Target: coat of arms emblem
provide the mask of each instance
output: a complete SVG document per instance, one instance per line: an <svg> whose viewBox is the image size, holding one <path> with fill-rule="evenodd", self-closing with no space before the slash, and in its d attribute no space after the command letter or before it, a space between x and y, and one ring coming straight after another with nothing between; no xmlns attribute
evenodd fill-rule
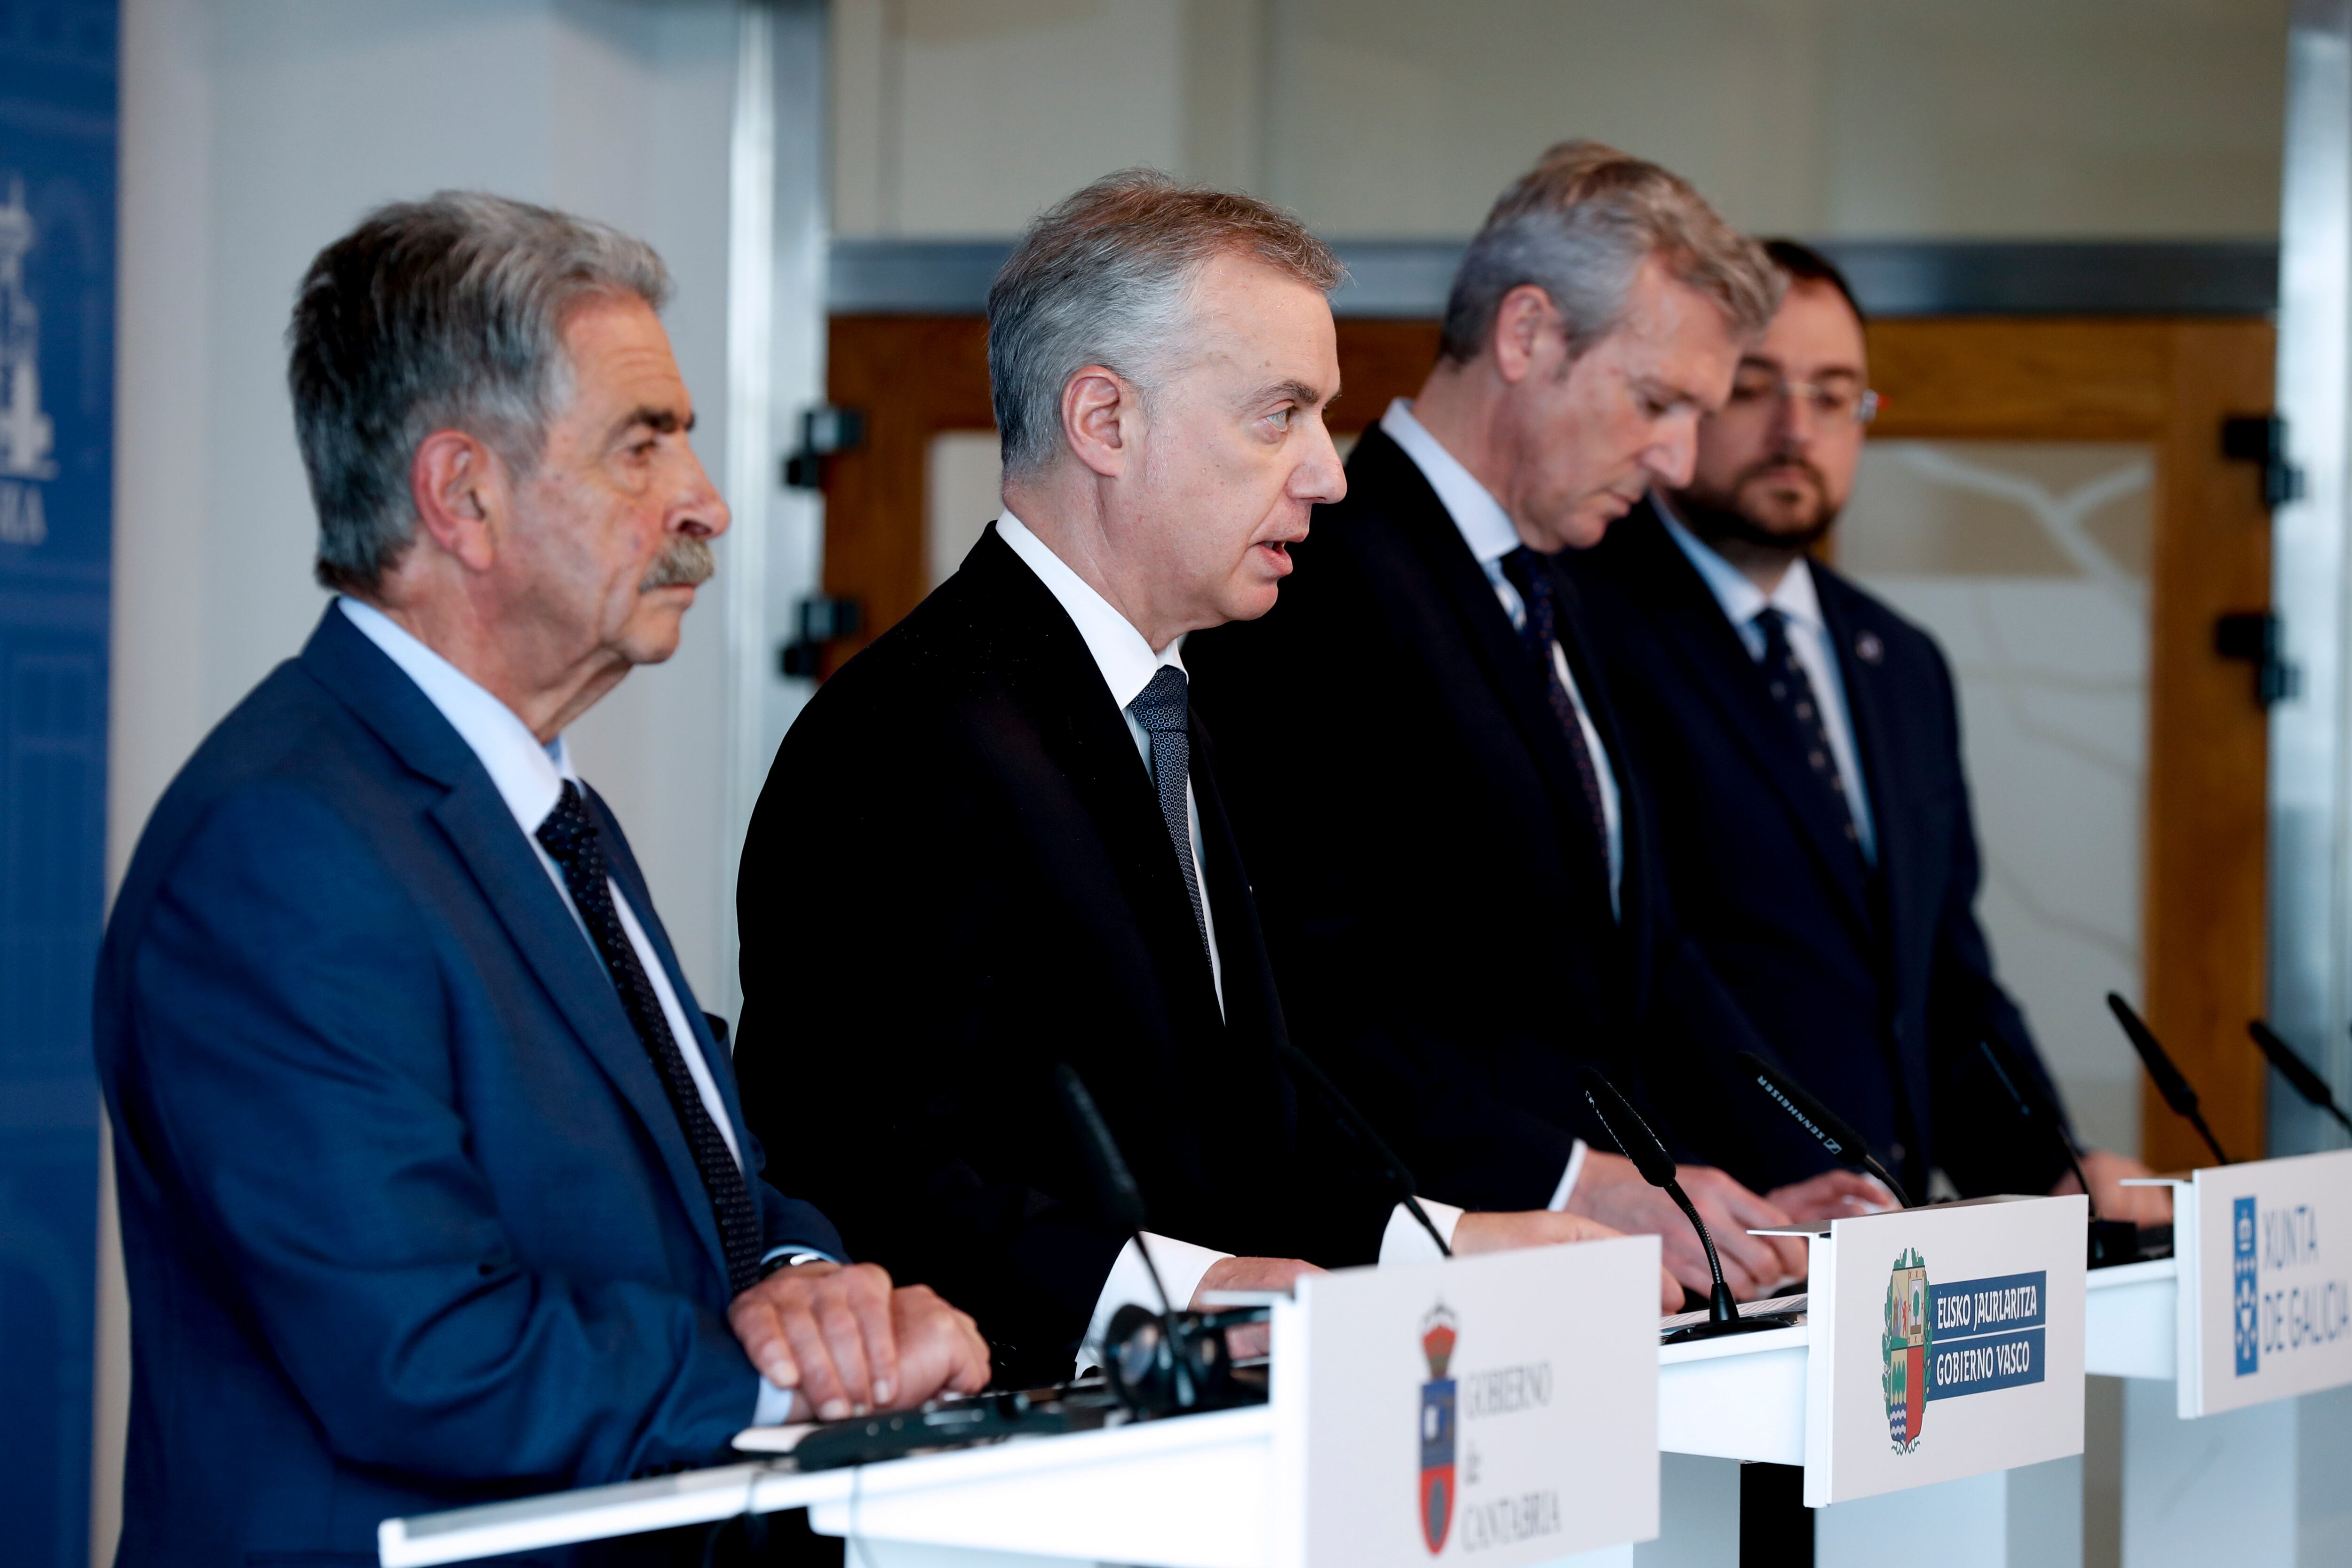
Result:
<svg viewBox="0 0 2352 1568"><path fill-rule="evenodd" d="M1447 1373L1456 1338L1454 1317L1440 1303L1424 1321L1422 1345L1431 1375L1422 1387L1420 1412L1421 1462L1419 1496L1422 1526L1428 1549L1435 1556L1447 1540L1455 1494L1456 1428L1456 1383Z"/></svg>
<svg viewBox="0 0 2352 1568"><path fill-rule="evenodd" d="M1923 1258L1915 1248L1897 1257L1891 1273L1885 1314L1883 1390L1891 1441L1896 1453L1908 1453L1916 1447L1921 1436L1927 1392L1927 1372L1933 1334L1929 1315L1929 1284Z"/></svg>

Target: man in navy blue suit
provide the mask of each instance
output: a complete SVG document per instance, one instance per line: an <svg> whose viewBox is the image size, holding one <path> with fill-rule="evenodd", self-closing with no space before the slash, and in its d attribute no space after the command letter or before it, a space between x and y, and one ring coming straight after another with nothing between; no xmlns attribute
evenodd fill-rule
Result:
<svg viewBox="0 0 2352 1568"><path fill-rule="evenodd" d="M339 594L299 657L279 667L208 737L156 807L115 905L97 981L96 1048L113 1128L133 1325L133 1386L121 1563L373 1562L380 1520L522 1492L609 1481L715 1458L739 1428L806 1408L830 1417L983 1386L989 1360L971 1321L929 1292L848 1260L827 1218L771 1187L740 1112L722 1028L698 1011L616 822L572 770L562 731L636 665L667 658L729 514L688 445L693 412L657 317L668 279L652 250L602 226L496 197L450 194L383 209L320 254L302 282L290 334L289 385L320 523L319 578Z"/></svg>
<svg viewBox="0 0 2352 1568"><path fill-rule="evenodd" d="M1807 552L1828 532L1851 492L1873 404L1861 310L1832 264L1804 247L1775 240L1766 249L1789 285L1766 335L1742 353L1727 403L1703 421L1688 480L1635 508L1580 565L1601 657L1654 798L1670 892L1685 930L1745 1014L1801 1079L1853 1124L1916 1195L1936 1169L1967 1194L2080 1190L2055 1142L2022 1123L2003 1076L2045 1074L2022 1014L2000 984L1974 910L1979 874L1950 669L1929 635ZM2116 1184L2146 1169L2126 1156L2093 1149L2081 1157L2103 1214L2164 1218L2164 1194ZM2006 1048L1998 1068L1979 1042L1990 1037Z"/></svg>

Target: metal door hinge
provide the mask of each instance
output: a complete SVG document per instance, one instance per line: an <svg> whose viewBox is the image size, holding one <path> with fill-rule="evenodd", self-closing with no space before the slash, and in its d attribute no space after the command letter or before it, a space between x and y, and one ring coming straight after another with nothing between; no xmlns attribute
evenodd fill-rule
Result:
<svg viewBox="0 0 2352 1568"><path fill-rule="evenodd" d="M2299 670L2284 660L2283 623L2273 612L2259 611L2223 614L2214 622L2214 652L2221 658L2249 661L2253 667L2254 695L2257 704L2265 709L2284 699L2293 698L2300 689Z"/></svg>
<svg viewBox="0 0 2352 1568"><path fill-rule="evenodd" d="M862 602L854 598L819 595L802 599L797 607L797 637L779 648L778 666L780 674L788 677L816 679L822 674L823 646L829 641L856 635L863 626Z"/></svg>
<svg viewBox="0 0 2352 1568"><path fill-rule="evenodd" d="M866 417L862 410L822 404L803 412L800 445L783 460L782 482L788 489L822 489L824 469L823 459L838 453L856 449L864 442Z"/></svg>
<svg viewBox="0 0 2352 1568"><path fill-rule="evenodd" d="M2305 472L2287 459L2287 422L2275 415L2224 417L2221 427L2221 451L2224 458L2260 464L2263 503L2268 511L2301 498L2305 492Z"/></svg>

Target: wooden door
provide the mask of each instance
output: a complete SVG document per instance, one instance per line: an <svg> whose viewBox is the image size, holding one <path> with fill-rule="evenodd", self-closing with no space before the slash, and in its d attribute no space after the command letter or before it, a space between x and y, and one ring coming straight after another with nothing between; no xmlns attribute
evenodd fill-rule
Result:
<svg viewBox="0 0 2352 1568"><path fill-rule="evenodd" d="M1875 438L2142 442L2155 453L2141 954L2147 1016L2202 1094L2208 1116L2226 1148L2252 1154L2265 1148L2265 1072L2242 1031L2264 1008L2266 726L2248 667L2216 653L2213 625L2221 615L2264 608L2269 599L2269 527L2257 469L2222 457L2221 421L2271 408L2273 333L2262 321L1966 318L1881 321L1870 330L1873 379L1885 399ZM840 316L831 323L829 396L866 415L865 444L829 460L824 582L827 594L857 601L865 611L859 634L827 647L828 669L906 614L929 588L925 547L926 463L937 435L990 428L984 323L976 317ZM1435 357L1435 323L1348 320L1339 323L1343 390L1330 420L1343 435L1370 424L1393 396L1411 395ZM2201 1144L2149 1091L2144 1100L2143 1152L2157 1169L2186 1168L2204 1159Z"/></svg>

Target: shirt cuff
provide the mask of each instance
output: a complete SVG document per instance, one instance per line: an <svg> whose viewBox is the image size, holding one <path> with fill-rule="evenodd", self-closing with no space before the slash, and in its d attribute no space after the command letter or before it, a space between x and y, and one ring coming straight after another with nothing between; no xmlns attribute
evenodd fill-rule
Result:
<svg viewBox="0 0 2352 1568"><path fill-rule="evenodd" d="M1588 1152L1588 1144L1580 1138L1574 1141L1569 1160L1555 1192L1547 1206L1552 1212L1565 1211L1580 1178Z"/></svg>
<svg viewBox="0 0 2352 1568"><path fill-rule="evenodd" d="M751 1425L754 1426L780 1426L787 1422L791 1410L794 1391L779 1387L760 1375L755 1407Z"/></svg>
<svg viewBox="0 0 2352 1568"><path fill-rule="evenodd" d="M1439 1260L1442 1256L1429 1233L1402 1203L1394 1207L1383 1235L1378 1259L1381 1266ZM1465 1210L1424 1197L1418 1202L1450 1248L1455 1229Z"/></svg>
<svg viewBox="0 0 2352 1568"><path fill-rule="evenodd" d="M1100 1293L1075 1365L1079 1373L1101 1363L1100 1348L1111 1319L1120 1306L1133 1302L1159 1310L1158 1299L1137 1239L1129 1239L1116 1258ZM1234 1256L1146 1231L1151 1261L1167 1290L1170 1306L1180 1311L1188 1309L1202 1279L1213 1263Z"/></svg>

